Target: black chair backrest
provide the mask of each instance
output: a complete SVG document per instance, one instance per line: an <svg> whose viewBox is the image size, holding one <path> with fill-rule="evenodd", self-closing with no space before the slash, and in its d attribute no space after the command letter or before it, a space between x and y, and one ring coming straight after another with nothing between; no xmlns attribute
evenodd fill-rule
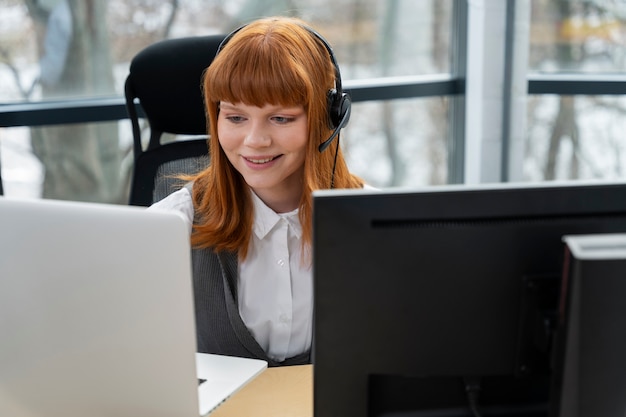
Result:
<svg viewBox="0 0 626 417"><path fill-rule="evenodd" d="M173 178L176 174L193 173L205 167L208 162L207 125L202 93L201 80L203 72L211 63L225 35L213 35L163 40L147 47L136 55L131 62L129 74L126 79L125 90L126 104L132 126L134 163L129 204L147 206L165 196L182 185ZM140 115L135 103L136 98L150 127L149 142L145 146L139 121ZM165 133L174 135L197 136L201 138L179 140L162 143ZM169 185L164 188L162 182Z"/></svg>

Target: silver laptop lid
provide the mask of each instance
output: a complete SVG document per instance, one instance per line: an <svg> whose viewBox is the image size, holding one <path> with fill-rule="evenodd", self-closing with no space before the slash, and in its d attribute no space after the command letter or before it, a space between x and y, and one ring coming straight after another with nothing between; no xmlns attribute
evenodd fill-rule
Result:
<svg viewBox="0 0 626 417"><path fill-rule="evenodd" d="M0 415L16 417L153 416L198 416L198 407L195 351L196 347L187 225L175 215L148 211L135 207L41 200L15 200L0 197Z"/></svg>

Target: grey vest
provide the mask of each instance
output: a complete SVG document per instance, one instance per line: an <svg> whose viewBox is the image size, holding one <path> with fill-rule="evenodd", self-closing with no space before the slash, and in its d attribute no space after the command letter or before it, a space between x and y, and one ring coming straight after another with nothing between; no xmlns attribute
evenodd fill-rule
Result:
<svg viewBox="0 0 626 417"><path fill-rule="evenodd" d="M262 359L268 362L269 366L294 365L310 363L310 351L287 359L283 362L278 362L270 359L247 328L239 313L237 299L237 282L238 260L237 253L216 253L210 249L193 249L192 254L193 281L198 348L198 352Z"/></svg>

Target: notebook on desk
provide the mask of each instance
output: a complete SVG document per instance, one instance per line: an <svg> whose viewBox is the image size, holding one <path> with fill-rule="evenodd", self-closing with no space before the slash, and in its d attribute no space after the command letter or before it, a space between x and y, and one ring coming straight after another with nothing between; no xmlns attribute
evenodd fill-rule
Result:
<svg viewBox="0 0 626 417"><path fill-rule="evenodd" d="M91 417L160 416L193 417L206 414L266 368L265 361L195 353L196 344L188 232L183 220L172 214L152 212L136 207L42 200L18 200L0 197L0 415L15 417Z"/></svg>

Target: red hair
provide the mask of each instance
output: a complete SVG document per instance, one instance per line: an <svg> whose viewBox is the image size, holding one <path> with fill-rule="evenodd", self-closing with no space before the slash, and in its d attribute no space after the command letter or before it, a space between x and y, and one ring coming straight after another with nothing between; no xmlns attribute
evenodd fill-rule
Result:
<svg viewBox="0 0 626 417"><path fill-rule="evenodd" d="M310 245L312 237L312 191L330 187L335 156L333 148L320 153L317 147L332 134L328 119L327 92L335 86L335 69L325 45L299 19L284 17L260 19L243 27L230 38L205 72L203 79L204 96L209 135L210 167L194 176L193 198L197 219L192 236L192 244L196 247L210 247L217 251L236 251L242 259L246 256L253 223L253 207L249 188L241 176L229 162L219 143L217 131L217 123L220 101L224 101L262 107L267 104L290 106L302 105L307 115L309 140L306 151L302 194L299 206L299 216L303 231L303 244ZM350 173L340 150L338 150L333 183L336 188L362 188L363 181Z"/></svg>

